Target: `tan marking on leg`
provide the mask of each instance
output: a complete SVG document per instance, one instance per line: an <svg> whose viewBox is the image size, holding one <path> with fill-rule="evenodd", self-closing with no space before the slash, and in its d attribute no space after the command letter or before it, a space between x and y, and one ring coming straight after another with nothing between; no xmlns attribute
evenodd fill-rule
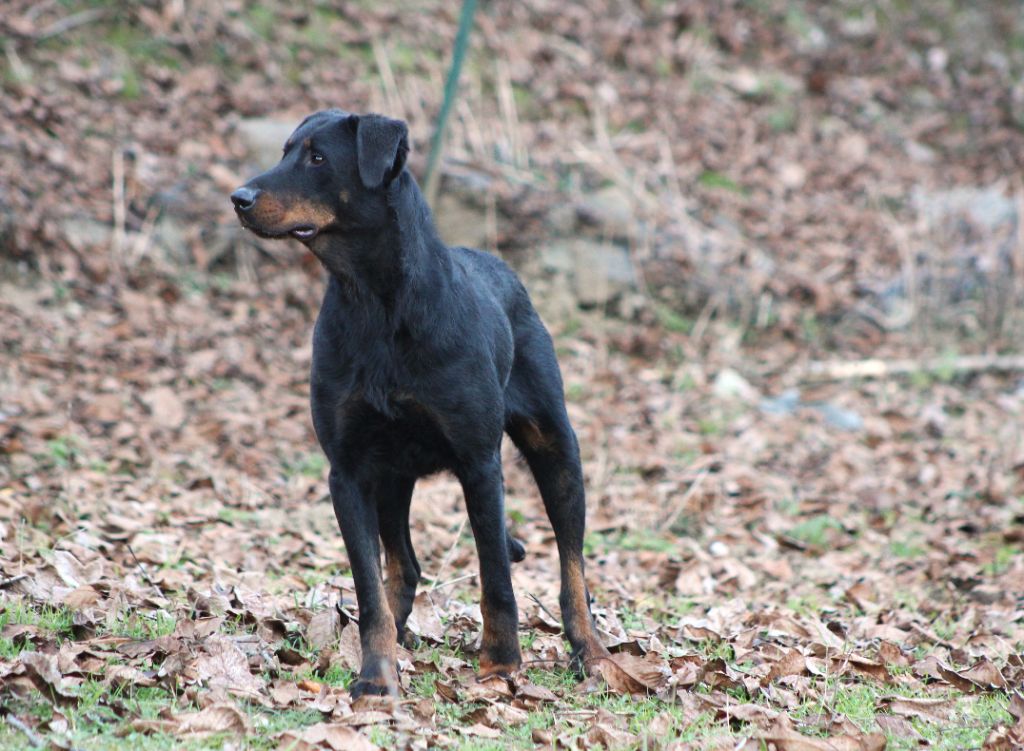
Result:
<svg viewBox="0 0 1024 751"><path fill-rule="evenodd" d="M520 664L506 663L498 663L492 662L485 656L481 656L479 664L479 670L478 679L482 680L495 675L510 676L516 673L520 668Z"/></svg>
<svg viewBox="0 0 1024 751"><path fill-rule="evenodd" d="M534 420L525 420L520 423L522 437L527 446L537 451L549 451L553 449L555 445L553 438L542 431L538 423Z"/></svg>
<svg viewBox="0 0 1024 751"><path fill-rule="evenodd" d="M581 656L585 665L587 661L609 654L597 634L590 612L586 587L583 573L582 562L577 560L570 560L564 565L562 585L568 596L568 601L571 607L569 612L563 614L563 618L566 622L567 630L583 641L583 651Z"/></svg>
<svg viewBox="0 0 1024 751"><path fill-rule="evenodd" d="M367 637L366 646L367 651L378 657L384 656L393 658L396 654L397 632L393 617L390 617L390 609L387 617L382 622L372 626Z"/></svg>
<svg viewBox="0 0 1024 751"><path fill-rule="evenodd" d="M481 679L494 675L510 675L518 671L520 666L519 662L496 662L488 654L488 649L492 647L502 649L508 642L509 636L495 626L497 621L492 611L485 601L481 601L481 611L483 618L482 648L479 663L479 675ZM511 637L517 656L518 654L518 633L513 633Z"/></svg>
<svg viewBox="0 0 1024 751"><path fill-rule="evenodd" d="M484 599L480 604L483 623L482 646L485 650L488 645L499 643L501 642L501 634L495 627L495 620L492 611Z"/></svg>
<svg viewBox="0 0 1024 751"><path fill-rule="evenodd" d="M384 583L388 604L393 615L398 615L402 604L402 595L404 591L404 585L403 574L399 560L397 556L392 556L386 552L385 557L385 569L387 577Z"/></svg>

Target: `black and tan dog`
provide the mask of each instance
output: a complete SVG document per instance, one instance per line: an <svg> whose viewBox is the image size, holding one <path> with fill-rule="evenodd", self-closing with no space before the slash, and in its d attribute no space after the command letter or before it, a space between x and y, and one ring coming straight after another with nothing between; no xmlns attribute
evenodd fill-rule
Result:
<svg viewBox="0 0 1024 751"><path fill-rule="evenodd" d="M562 380L550 338L517 277L501 260L477 250L445 247L435 231L429 209L405 163L409 147L405 123L384 117L331 110L308 116L286 142L281 163L235 191L230 198L243 225L261 236L300 239L329 271L328 285L314 332L311 395L314 427L330 465L330 493L350 560L358 600L363 664L351 695L397 691L396 646L410 612L420 572L409 534L409 504L416 478L447 469L461 482L480 561L483 624L480 676L511 673L520 666L516 603L510 579L510 560L520 560L524 549L506 533L500 446L505 431L525 457L537 483L556 536L561 568L561 610L577 666L584 669L608 654L596 633L584 579L583 547L585 500L578 445L565 409ZM379 543L383 543L387 580L382 579Z"/></svg>

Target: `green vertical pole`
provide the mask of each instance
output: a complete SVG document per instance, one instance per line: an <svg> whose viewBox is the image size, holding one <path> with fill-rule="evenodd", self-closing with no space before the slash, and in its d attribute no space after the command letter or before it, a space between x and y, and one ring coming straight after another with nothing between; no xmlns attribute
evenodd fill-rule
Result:
<svg viewBox="0 0 1024 751"><path fill-rule="evenodd" d="M452 58L445 85L444 96L433 136L424 179L427 202L433 206L439 182L438 166L443 148L443 140L451 108L457 93L458 83L477 4L477 0L464 0L460 16L459 25L454 45Z"/></svg>

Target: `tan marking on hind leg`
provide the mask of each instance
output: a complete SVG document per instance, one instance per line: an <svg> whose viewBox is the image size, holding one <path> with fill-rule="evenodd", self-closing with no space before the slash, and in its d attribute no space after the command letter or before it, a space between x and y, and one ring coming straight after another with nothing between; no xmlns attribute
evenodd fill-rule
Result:
<svg viewBox="0 0 1024 751"><path fill-rule="evenodd" d="M563 604L563 617L567 632L582 644L573 644L574 648L580 649L580 657L585 669L589 662L599 658L609 656L609 652L602 643L596 631L590 611L581 560L570 560L564 563L562 581L564 593Z"/></svg>

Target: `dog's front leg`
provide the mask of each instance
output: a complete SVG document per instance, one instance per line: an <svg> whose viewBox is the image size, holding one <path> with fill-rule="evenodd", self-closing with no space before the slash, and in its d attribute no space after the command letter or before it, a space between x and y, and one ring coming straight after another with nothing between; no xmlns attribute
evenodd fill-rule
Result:
<svg viewBox="0 0 1024 751"><path fill-rule="evenodd" d="M365 694L398 695L397 657L396 646L397 631L394 618L390 610L380 568L380 558L377 509L373 499L365 498L356 479L351 474L332 466L330 477L330 490L334 508L348 554L354 580L359 610L359 625L362 654L362 663L359 677L349 690L353 699Z"/></svg>
<svg viewBox="0 0 1024 751"><path fill-rule="evenodd" d="M520 668L521 656L518 638L518 624L517 607L511 582L510 563L503 507L503 482L500 455L495 455L458 473L466 500L467 510L478 552L482 593L481 608L483 619L483 634L479 666L481 679L493 675L509 675Z"/></svg>

